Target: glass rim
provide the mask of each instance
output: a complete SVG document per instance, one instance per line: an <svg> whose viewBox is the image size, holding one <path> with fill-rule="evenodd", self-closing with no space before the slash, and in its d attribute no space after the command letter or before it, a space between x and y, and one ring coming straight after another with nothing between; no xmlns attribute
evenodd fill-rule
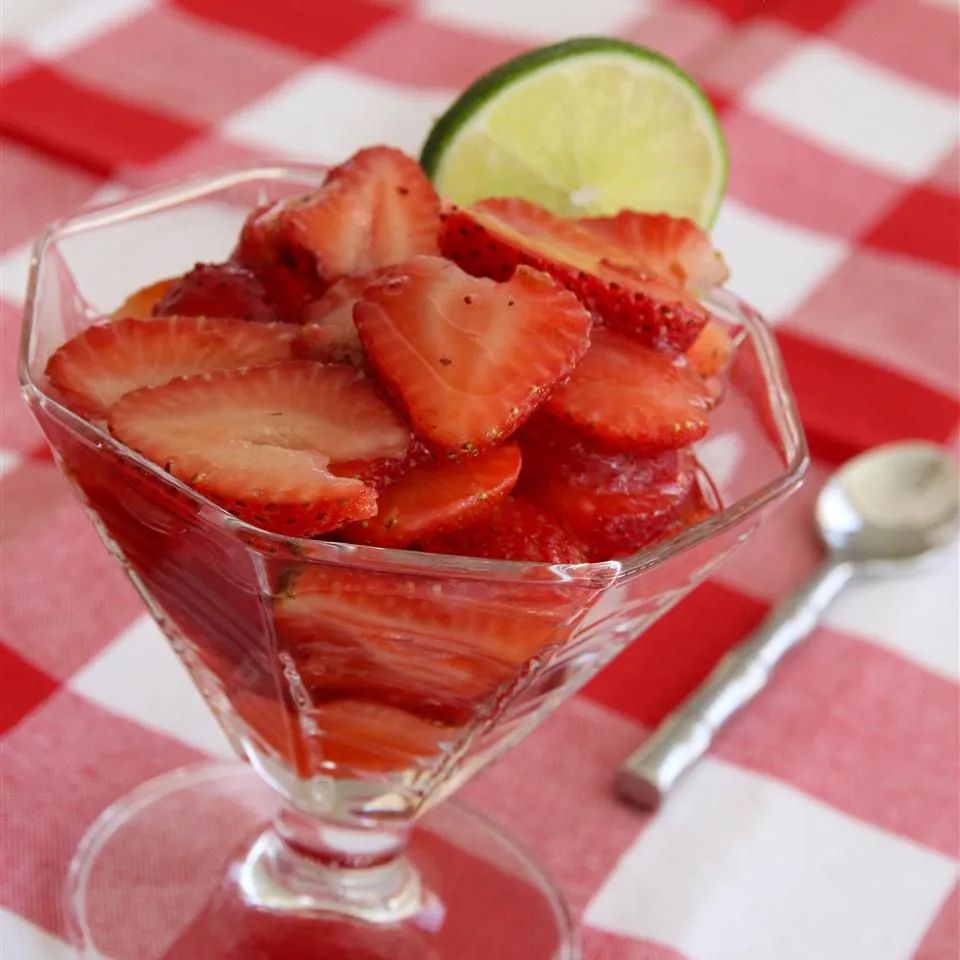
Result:
<svg viewBox="0 0 960 960"><path fill-rule="evenodd" d="M55 221L42 230L33 244L21 329L18 366L21 389L27 399L49 409L80 434L140 468L198 505L202 517L248 548L263 553L254 541L279 547L301 560L387 570L401 565L406 571L503 580L528 580L531 574L550 571L551 578L577 580L595 577L618 579L649 569L728 530L799 485L809 463L809 454L796 403L771 329L758 311L727 289L718 288L702 299L706 305L736 316L756 350L778 438L788 456L783 470L770 481L673 537L616 560L565 564L466 557L290 536L266 530L238 518L111 436L108 431L78 416L34 380L29 366L38 291L46 249L56 240L134 219L254 180L318 179L328 168L318 164L268 161L250 165L234 166L143 191Z"/></svg>

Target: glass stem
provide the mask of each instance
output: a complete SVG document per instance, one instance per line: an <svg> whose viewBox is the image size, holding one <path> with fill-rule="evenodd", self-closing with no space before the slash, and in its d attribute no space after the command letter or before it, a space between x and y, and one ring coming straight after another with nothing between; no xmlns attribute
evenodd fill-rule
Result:
<svg viewBox="0 0 960 960"><path fill-rule="evenodd" d="M248 902L265 909L299 913L337 913L372 922L389 923L410 917L425 909L425 896L418 874L405 854L409 833L409 824L367 827L328 821L287 805L256 841L241 865L238 880Z"/></svg>

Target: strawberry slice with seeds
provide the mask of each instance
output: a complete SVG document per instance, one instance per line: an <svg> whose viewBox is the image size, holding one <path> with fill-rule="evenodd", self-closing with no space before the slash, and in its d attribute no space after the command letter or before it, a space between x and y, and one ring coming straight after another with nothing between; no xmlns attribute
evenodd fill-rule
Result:
<svg viewBox="0 0 960 960"><path fill-rule="evenodd" d="M730 364L734 350L734 340L719 321L711 319L686 353L687 362L700 376L706 378L720 376Z"/></svg>
<svg viewBox="0 0 960 960"><path fill-rule="evenodd" d="M588 347L591 317L575 297L546 275L527 267L518 268L510 280L503 283L472 277L451 262L436 257L417 257L392 271L389 276L369 288L354 309L354 319L370 365L407 413L417 433L434 452L456 458L474 454L507 438L538 406L551 386L570 372Z"/></svg>
<svg viewBox="0 0 960 960"><path fill-rule="evenodd" d="M103 417L114 403L127 393L144 387L161 385L177 377L269 363L290 358L297 327L283 324L249 324L239 320L197 317L172 317L159 320L123 319L107 324L92 326L60 347L51 357L46 368L46 376L72 409L86 417Z"/></svg>
<svg viewBox="0 0 960 960"><path fill-rule="evenodd" d="M564 432L547 429L535 429L531 426L521 440L525 454L524 494L585 547L591 560L605 560L635 551L659 539L676 521L696 484L697 462L688 450L668 451L651 458L644 458L631 453L597 448L579 439L568 442Z"/></svg>
<svg viewBox="0 0 960 960"><path fill-rule="evenodd" d="M345 163L331 170L324 184L318 191L286 206L281 216L285 242L314 256L318 275L329 282L341 276L362 274L401 262L420 254L437 254L440 202L432 185L417 162L395 148L380 146L361 150Z"/></svg>
<svg viewBox="0 0 960 960"><path fill-rule="evenodd" d="M430 539L422 544L422 549L431 552L493 559L553 563L579 563L587 560L583 549L558 525L530 503L508 496L483 515L482 520L455 534Z"/></svg>
<svg viewBox="0 0 960 960"><path fill-rule="evenodd" d="M713 247L707 234L690 219L674 217L664 213L654 214L624 210L613 217L586 218L578 220L579 224L604 241L618 247L631 255L633 261L644 265L652 271L695 294L704 293L728 280L729 271L721 254Z"/></svg>
<svg viewBox="0 0 960 960"><path fill-rule="evenodd" d="M303 314L304 327L294 346L295 354L304 358L325 362L348 362L359 368L364 366L364 352L353 318L353 308L366 289L379 278L380 274L376 272L353 277L343 277L331 286L323 296L307 305Z"/></svg>
<svg viewBox="0 0 960 960"><path fill-rule="evenodd" d="M575 220L561 218L531 202L517 198L494 198L477 203L468 209L446 213L440 240L441 252L472 274L503 280L511 276L518 264L526 264L551 274L603 320L650 345L664 344L680 351L690 345L706 321L706 311L690 294L614 243Z"/></svg>
<svg viewBox="0 0 960 960"><path fill-rule="evenodd" d="M643 345L628 336L598 327L593 334L590 348L567 382L556 388L544 405L544 409L561 421L572 426L597 443L648 455L685 446L701 438L708 431L707 411L712 404L712 395L706 384L682 359Z"/></svg>
<svg viewBox="0 0 960 960"><path fill-rule="evenodd" d="M394 482L419 465L435 462L435 458L418 438L412 437L405 455L401 458L383 458L367 461L352 461L330 465L330 470L338 476L356 478L380 491Z"/></svg>
<svg viewBox="0 0 960 960"><path fill-rule="evenodd" d="M218 264L198 263L188 272L173 283L153 309L154 316L201 316L238 319L263 323L277 322L280 318L278 310L268 302L264 286L250 270L236 263L222 263Z"/></svg>
<svg viewBox="0 0 960 960"><path fill-rule="evenodd" d="M124 397L110 410L109 427L117 438L242 519L268 530L299 536L312 536L331 530L345 522L369 517L376 512L376 492L359 480L335 476L329 469L330 463L404 456L408 443L408 431L396 413L379 397L373 384L349 366L291 361L174 380L163 386L139 390Z"/></svg>
<svg viewBox="0 0 960 960"><path fill-rule="evenodd" d="M142 319L148 319L154 316L154 309L170 289L180 278L176 277L170 277L156 282L139 289L126 298L119 308L114 311L111 316L115 319L131 318Z"/></svg>
<svg viewBox="0 0 960 960"><path fill-rule="evenodd" d="M344 538L353 542L386 547L401 548L430 537L464 527L486 513L513 488L519 475L521 464L520 449L514 444L506 444L459 463L441 462L424 464L409 471L380 494L376 516L347 526L340 532Z"/></svg>

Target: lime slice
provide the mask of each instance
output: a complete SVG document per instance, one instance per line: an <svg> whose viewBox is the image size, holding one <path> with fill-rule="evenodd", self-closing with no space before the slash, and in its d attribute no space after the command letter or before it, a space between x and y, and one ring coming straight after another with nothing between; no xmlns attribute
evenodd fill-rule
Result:
<svg viewBox="0 0 960 960"><path fill-rule="evenodd" d="M655 52L626 42L607 38L578 38L527 53L505 63L474 82L435 124L422 150L421 162L441 194L463 206L490 196L520 196L567 216L613 215L623 208L691 217L704 227L712 222L723 194L727 170L727 152L717 118L701 88L675 64Z"/></svg>

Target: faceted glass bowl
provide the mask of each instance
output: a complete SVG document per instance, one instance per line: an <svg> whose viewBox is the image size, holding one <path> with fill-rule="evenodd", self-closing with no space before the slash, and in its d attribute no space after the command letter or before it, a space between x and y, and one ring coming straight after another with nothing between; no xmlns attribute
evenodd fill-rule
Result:
<svg viewBox="0 0 960 960"><path fill-rule="evenodd" d="M329 927L337 916L368 924L401 924L423 913L427 891L407 847L413 822L523 735L714 569L800 481L808 459L802 430L773 337L758 314L725 290L711 296L709 308L739 331L737 349L709 437L695 448L719 492L724 509L673 538L620 561L567 565L490 561L285 537L238 520L63 406L47 387L43 371L50 354L64 341L110 313L134 289L202 262L227 258L246 213L256 205L310 188L323 179L320 167L277 165L230 171L137 197L54 224L37 241L26 308L20 370L25 397L106 545L122 564L238 752L277 794L273 823L239 855L232 888L244 906L282 923L295 915ZM571 956L559 930L555 947L527 947L528 956ZM89 907L90 862L74 872ZM88 923L78 942L100 955ZM101 832L130 820L113 810ZM103 856L103 835L85 854ZM430 896L443 902L436 878ZM457 923L446 913L447 932Z"/></svg>

